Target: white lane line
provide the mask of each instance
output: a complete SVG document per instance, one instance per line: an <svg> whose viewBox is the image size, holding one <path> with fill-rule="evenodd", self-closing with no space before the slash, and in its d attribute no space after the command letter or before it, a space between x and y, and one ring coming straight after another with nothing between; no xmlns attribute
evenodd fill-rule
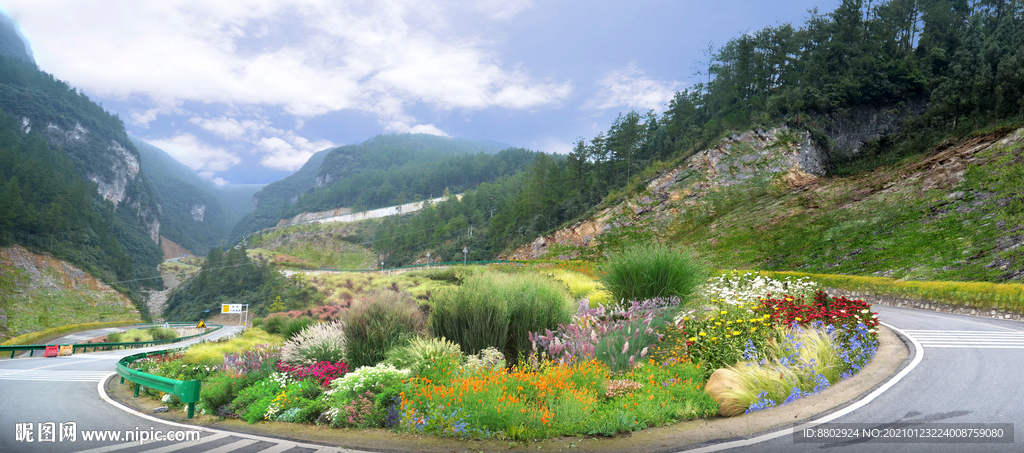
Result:
<svg viewBox="0 0 1024 453"><path fill-rule="evenodd" d="M204 453L229 453L238 449L260 442L252 439L244 439L239 441L229 444L213 449L209 450Z"/></svg>
<svg viewBox="0 0 1024 453"><path fill-rule="evenodd" d="M690 450L680 450L680 452L691 452L700 453L721 451L728 449L746 447L788 435L792 435L796 430L809 428L829 422L852 412L866 405L888 390L907 375L922 361L924 354L924 349L916 339L895 327L883 322L881 324L892 330L903 334L911 341L915 348L916 354L910 364L894 377L862 399L841 410L804 424L798 427L789 428L766 434L753 438L721 443Z"/></svg>
<svg viewBox="0 0 1024 453"><path fill-rule="evenodd" d="M61 370L19 370L12 372L6 372L0 373L0 381L44 381L67 382L94 382L102 379L109 375L109 371L83 371Z"/></svg>
<svg viewBox="0 0 1024 453"><path fill-rule="evenodd" d="M290 444L289 448L299 447L312 449L318 452L333 453L372 453L367 451L336 448L313 444L307 444L243 433L224 431L196 425L190 425L163 420L147 414L138 411L114 401L106 392L103 387L105 382L111 377L117 376L117 372L110 372L108 377L98 382L97 387L97 391L101 398L109 404L121 410L130 414L150 421L158 424L177 427L197 431L227 435L275 444Z"/></svg>
<svg viewBox="0 0 1024 453"><path fill-rule="evenodd" d="M88 450L79 451L76 453L105 453L118 450L136 447L143 445L143 443L136 441L106 446ZM227 437L227 434L215 434L201 439L197 442L181 442L170 446L175 448L174 449L165 451L173 451L189 447L200 445L207 442ZM147 450L148 453L152 453L158 450Z"/></svg>

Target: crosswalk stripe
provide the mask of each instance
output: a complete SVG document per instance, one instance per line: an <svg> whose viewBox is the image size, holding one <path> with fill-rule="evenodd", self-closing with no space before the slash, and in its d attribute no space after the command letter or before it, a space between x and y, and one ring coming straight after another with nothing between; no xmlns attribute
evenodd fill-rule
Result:
<svg viewBox="0 0 1024 453"><path fill-rule="evenodd" d="M940 348L990 348L1013 349L1024 349L1024 332L988 331L952 331L930 330L906 330L905 333L915 338L923 347Z"/></svg>
<svg viewBox="0 0 1024 453"><path fill-rule="evenodd" d="M211 441L220 439L228 436L228 433L218 433L200 439L200 442L179 442L154 450L147 450L147 452L152 453L156 452L165 453L171 452L185 448L192 447ZM133 447L137 447L141 444L136 441L106 446L88 450L80 451L76 453L105 453Z"/></svg>
<svg viewBox="0 0 1024 453"><path fill-rule="evenodd" d="M206 453L229 453L233 451L253 444L259 442L252 439L244 439L233 443L229 444L213 449L207 451Z"/></svg>
<svg viewBox="0 0 1024 453"><path fill-rule="evenodd" d="M168 445L161 448L146 451L150 453L168 453L183 449L197 447L215 441L222 439L229 436L229 433L218 433L201 438L198 442L179 442Z"/></svg>
<svg viewBox="0 0 1024 453"><path fill-rule="evenodd" d="M294 448L298 446L295 442L282 442L266 449L260 451L259 453L281 453Z"/></svg>

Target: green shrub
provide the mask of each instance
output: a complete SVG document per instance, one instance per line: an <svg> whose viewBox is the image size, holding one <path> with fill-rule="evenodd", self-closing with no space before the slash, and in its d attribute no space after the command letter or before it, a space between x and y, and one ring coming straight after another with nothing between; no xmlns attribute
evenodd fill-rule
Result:
<svg viewBox="0 0 1024 453"><path fill-rule="evenodd" d="M510 361L515 361L520 352L524 353L530 349L529 333L556 328L558 324L568 322L575 311L563 287L550 279L534 274L507 274L487 273L467 277L463 285L456 290L441 291L434 297L429 322L434 334L445 337L459 344L466 354L474 355L489 347L494 347L502 351Z"/></svg>
<svg viewBox="0 0 1024 453"><path fill-rule="evenodd" d="M280 334L287 340L294 338L299 333L311 325L312 325L316 322L309 318L301 317L299 318L291 319L283 321L279 328L280 330Z"/></svg>
<svg viewBox="0 0 1024 453"><path fill-rule="evenodd" d="M558 325L569 322L576 310L570 300L564 287L556 281L537 274L520 274L505 283L502 293L508 298L510 311L508 338L503 351L508 359L514 362L522 355L528 355L533 347L529 337L531 332L542 332L546 329L556 329Z"/></svg>
<svg viewBox="0 0 1024 453"><path fill-rule="evenodd" d="M441 290L432 297L429 325L435 335L446 338L460 345L461 349L468 354L475 354L488 347L503 348L507 341L510 316L509 301L498 293L499 280L507 277L494 274L481 274L466 279L461 287Z"/></svg>
<svg viewBox="0 0 1024 453"><path fill-rule="evenodd" d="M200 396L200 406L209 414L225 415L228 412L226 406L236 399L241 390L257 381L262 376L250 375L232 376L221 372L210 377L207 381L203 382L202 390Z"/></svg>
<svg viewBox="0 0 1024 453"><path fill-rule="evenodd" d="M178 338L179 334L174 330L169 328L157 327L152 327L146 330L149 333L153 340L164 340Z"/></svg>
<svg viewBox="0 0 1024 453"><path fill-rule="evenodd" d="M281 359L289 363L308 366L318 362L325 361L333 363L345 361L346 353L346 341L343 322L338 321L327 323L318 323L310 325L284 344L281 351Z"/></svg>
<svg viewBox="0 0 1024 453"><path fill-rule="evenodd" d="M419 375L424 368L443 358L453 358L461 363L463 357L459 345L444 338L434 338L428 339L420 337L415 337L407 345L389 350L386 355L386 362L391 364L400 369L409 369L413 375Z"/></svg>
<svg viewBox="0 0 1024 453"><path fill-rule="evenodd" d="M341 318L345 324L345 334L348 353L346 362L351 369L374 365L384 360L388 350L404 345L424 329L425 316L418 308L418 303L407 293L383 290L370 292L342 314Z"/></svg>
<svg viewBox="0 0 1024 453"><path fill-rule="evenodd" d="M707 266L689 253L677 251L663 245L634 245L612 254L601 268L601 280L605 288L612 293L614 300L619 303L626 301L651 299L659 297L679 297L686 305L695 288L705 281L710 274Z"/></svg>
<svg viewBox="0 0 1024 453"><path fill-rule="evenodd" d="M106 336L106 342L109 343L118 343L122 342L122 334L118 332L114 332L116 333L111 333Z"/></svg>

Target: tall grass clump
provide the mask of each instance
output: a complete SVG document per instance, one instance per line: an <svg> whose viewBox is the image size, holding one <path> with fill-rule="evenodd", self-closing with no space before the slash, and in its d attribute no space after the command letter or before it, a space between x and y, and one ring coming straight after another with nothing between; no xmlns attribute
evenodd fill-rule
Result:
<svg viewBox="0 0 1024 453"><path fill-rule="evenodd" d="M409 369L414 376L419 375L423 369L437 362L448 361L459 363L463 362L463 356L459 345L444 338L429 338L415 337L406 345L389 350L386 355L386 361L399 369Z"/></svg>
<svg viewBox="0 0 1024 453"><path fill-rule="evenodd" d="M813 325L788 328L777 328L775 336L780 341L771 342L759 353L751 343L743 354L746 360L729 368L739 376L739 386L727 392L727 396L736 399L741 407L745 407L748 413L788 403L800 398L817 393L858 372L875 354L878 344L866 326L861 324L849 331L818 322Z"/></svg>
<svg viewBox="0 0 1024 453"><path fill-rule="evenodd" d="M706 265L688 252L681 252L660 244L631 245L618 252L611 254L600 270L600 279L604 286L618 303L662 297L679 297L686 305L694 291L710 274Z"/></svg>
<svg viewBox="0 0 1024 453"><path fill-rule="evenodd" d="M418 308L418 303L409 294L386 290L371 292L342 314L341 318L346 326L344 331L347 345L347 364L354 369L365 366L372 366L384 360L388 350L405 345L411 339L423 330L425 323L425 316Z"/></svg>
<svg viewBox="0 0 1024 453"><path fill-rule="evenodd" d="M333 363L345 361L347 350L346 346L345 325L340 321L312 324L283 344L281 351L281 359L293 364L306 366L325 361Z"/></svg>
<svg viewBox="0 0 1024 453"><path fill-rule="evenodd" d="M457 289L442 291L433 298L429 324L434 334L445 337L458 344L466 354L474 355L491 346L500 350L513 362L522 353L527 353L531 346L529 332L555 328L571 319L574 309L563 287L557 283L540 275L485 273L467 277L462 286Z"/></svg>

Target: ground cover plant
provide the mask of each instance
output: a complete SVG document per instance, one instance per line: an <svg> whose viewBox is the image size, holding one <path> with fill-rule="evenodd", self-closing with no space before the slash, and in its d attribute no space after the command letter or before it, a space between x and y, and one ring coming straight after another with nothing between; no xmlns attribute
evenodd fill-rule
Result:
<svg viewBox="0 0 1024 453"><path fill-rule="evenodd" d="M109 343L124 342L143 342L150 341L171 339L180 337L174 329L159 327L150 327L143 329L133 329L122 332L107 334L105 342Z"/></svg>

